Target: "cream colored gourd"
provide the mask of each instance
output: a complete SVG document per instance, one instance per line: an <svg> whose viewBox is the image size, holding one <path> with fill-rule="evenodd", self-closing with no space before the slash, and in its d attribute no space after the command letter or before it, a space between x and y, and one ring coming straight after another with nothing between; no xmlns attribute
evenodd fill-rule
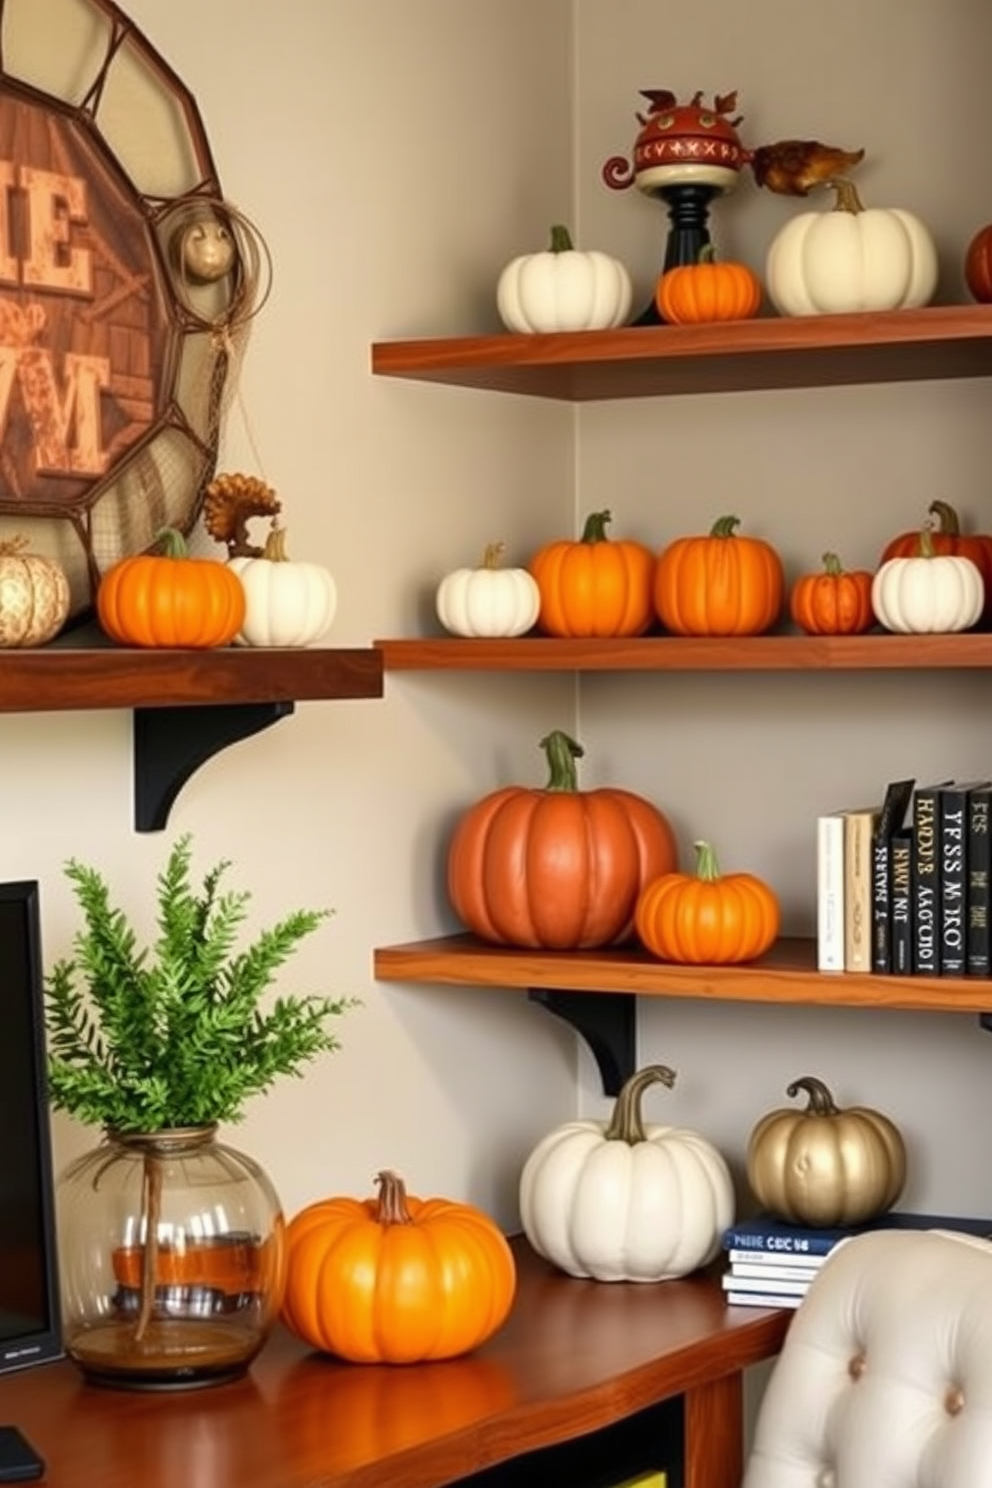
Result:
<svg viewBox="0 0 992 1488"><path fill-rule="evenodd" d="M237 645L263 647L305 647L319 640L330 628L335 616L337 604L336 584L330 572L320 564L291 560L287 554L285 529L274 526L267 538L261 557L232 557L227 564L241 581L245 593L246 609L244 621L233 642Z"/></svg>
<svg viewBox="0 0 992 1488"><path fill-rule="evenodd" d="M902 209L865 208L852 182L842 179L828 183L838 193L833 211L805 212L793 217L775 236L766 258L765 279L770 299L781 314L790 316L913 308L927 304L935 292L938 275L937 251L931 233L917 216Z"/></svg>
<svg viewBox="0 0 992 1488"><path fill-rule="evenodd" d="M889 1210L901 1194L906 1179L906 1153L901 1133L889 1118L869 1107L838 1108L823 1081L806 1075L789 1084L786 1094L791 1098L805 1092L809 1103L805 1110L783 1108L769 1112L757 1122L750 1135L746 1155L747 1180L759 1204L773 1214L791 1222L815 1227L859 1224Z"/></svg>
<svg viewBox="0 0 992 1488"><path fill-rule="evenodd" d="M626 323L632 303L632 283L626 267L617 259L598 250L581 251L574 248L566 227L558 225L552 227L550 249L514 258L504 267L497 284L497 309L506 328L517 333L541 333L615 328Z"/></svg>
<svg viewBox="0 0 992 1488"><path fill-rule="evenodd" d="M481 567L455 569L441 580L436 593L436 611L441 624L449 632L462 637L514 637L527 633L536 623L540 609L540 591L536 581L525 568L504 568L499 567L505 544L487 544Z"/></svg>
<svg viewBox="0 0 992 1488"><path fill-rule="evenodd" d="M25 648L43 645L55 637L67 620L70 604L70 590L66 574L54 560L27 552L28 540L20 535L0 543L0 648Z"/></svg>
<svg viewBox="0 0 992 1488"><path fill-rule="evenodd" d="M519 1194L521 1219L527 1239L535 1251L568 1274L603 1281L655 1282L684 1276L709 1262L719 1251L722 1234L734 1219L734 1191L726 1160L706 1138L690 1130L644 1123L641 1114L642 1093L655 1081L672 1087L676 1075L665 1066L648 1066L633 1075L622 1087L609 1122L582 1120L568 1122L549 1133L530 1154L522 1171Z"/></svg>
<svg viewBox="0 0 992 1488"><path fill-rule="evenodd" d="M935 553L930 532L925 528L921 535L919 556L893 558L882 564L873 578L871 596L873 610L879 622L886 630L903 633L951 633L967 630L979 620L984 608L984 582L978 566L968 557Z"/></svg>

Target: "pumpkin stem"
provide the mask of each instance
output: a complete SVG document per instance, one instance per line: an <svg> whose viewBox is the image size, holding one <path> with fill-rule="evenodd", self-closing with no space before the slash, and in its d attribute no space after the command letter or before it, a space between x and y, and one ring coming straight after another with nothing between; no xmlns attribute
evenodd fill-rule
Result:
<svg viewBox="0 0 992 1488"><path fill-rule="evenodd" d="M595 543L608 540L608 535L605 528L612 520L612 513L608 509L590 514L586 520L581 539L582 543Z"/></svg>
<svg viewBox="0 0 992 1488"><path fill-rule="evenodd" d="M273 522L271 529L266 538L262 553L263 559L276 562L290 562L286 546L286 529Z"/></svg>
<svg viewBox="0 0 992 1488"><path fill-rule="evenodd" d="M865 209L853 182L842 176L823 183L829 188L833 189L836 193L833 211L844 211L854 214L862 213Z"/></svg>
<svg viewBox="0 0 992 1488"><path fill-rule="evenodd" d="M620 1140L631 1146L646 1140L641 1107L643 1092L653 1083L663 1083L670 1089L674 1086L676 1075L670 1068L660 1065L650 1065L636 1072L624 1083L616 1099L610 1120L604 1132L604 1140Z"/></svg>
<svg viewBox="0 0 992 1488"><path fill-rule="evenodd" d="M560 224L551 226L550 239L550 251L555 254L573 250L573 244L570 233L567 227Z"/></svg>
<svg viewBox="0 0 992 1488"><path fill-rule="evenodd" d="M740 518L735 516L724 516L715 521L709 535L716 538L729 538L733 536L735 528L740 525Z"/></svg>
<svg viewBox="0 0 992 1488"><path fill-rule="evenodd" d="M942 500L933 500L928 509L929 513L937 518L938 526L937 530L942 534L953 536L960 536L960 523L957 511L950 503Z"/></svg>
<svg viewBox="0 0 992 1488"><path fill-rule="evenodd" d="M413 1223L407 1205L407 1194L403 1179L393 1170L383 1170L375 1175L375 1182L379 1189L375 1219L380 1225L403 1224Z"/></svg>
<svg viewBox="0 0 992 1488"><path fill-rule="evenodd" d="M813 1076L805 1076L797 1079L788 1086L786 1093L788 1097L794 1098L802 1091L810 1098L807 1110L810 1114L821 1116L834 1116L839 1114L830 1091L824 1082Z"/></svg>
<svg viewBox="0 0 992 1488"><path fill-rule="evenodd" d="M919 543L919 556L926 558L933 558L936 552L933 541L933 537L932 524L928 523L921 528Z"/></svg>
<svg viewBox="0 0 992 1488"><path fill-rule="evenodd" d="M831 577L838 577L842 575L844 571L838 555L832 552L827 552L822 555L822 559L825 573Z"/></svg>
<svg viewBox="0 0 992 1488"><path fill-rule="evenodd" d="M546 789L550 791L575 792L578 788L578 779L575 761L584 755L583 747L561 730L553 730L540 741L540 747L545 751L550 773Z"/></svg>
<svg viewBox="0 0 992 1488"><path fill-rule="evenodd" d="M720 878L720 871L715 851L711 844L704 841L695 841L694 846L696 858L695 868L697 877L701 880L707 882L714 882Z"/></svg>
<svg viewBox="0 0 992 1488"><path fill-rule="evenodd" d="M488 570L496 570L499 566L503 554L505 550L505 543L500 541L487 544L484 550L482 567Z"/></svg>
<svg viewBox="0 0 992 1488"><path fill-rule="evenodd" d="M29 540L24 534L18 534L0 542L0 556L13 556L23 553L31 545Z"/></svg>
<svg viewBox="0 0 992 1488"><path fill-rule="evenodd" d="M188 556L187 544L182 534L178 529L171 527L164 527L156 533L155 542L163 548L163 556L169 558L182 559Z"/></svg>

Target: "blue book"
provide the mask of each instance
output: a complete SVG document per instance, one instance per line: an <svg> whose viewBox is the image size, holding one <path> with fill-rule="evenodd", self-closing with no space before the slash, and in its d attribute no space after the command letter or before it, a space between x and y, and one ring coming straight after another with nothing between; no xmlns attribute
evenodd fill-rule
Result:
<svg viewBox="0 0 992 1488"><path fill-rule="evenodd" d="M789 1256L804 1255L825 1256L842 1240L862 1233L883 1229L916 1230L938 1229L956 1231L992 1240L992 1219L891 1211L862 1225L850 1227L819 1228L803 1227L765 1214L734 1224L725 1231L722 1239L723 1249L763 1254Z"/></svg>

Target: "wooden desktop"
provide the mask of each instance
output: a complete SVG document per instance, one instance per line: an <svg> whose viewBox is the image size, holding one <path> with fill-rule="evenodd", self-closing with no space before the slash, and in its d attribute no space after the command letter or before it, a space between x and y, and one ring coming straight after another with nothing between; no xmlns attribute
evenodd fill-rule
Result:
<svg viewBox="0 0 992 1488"><path fill-rule="evenodd" d="M742 1472L742 1370L779 1352L791 1313L728 1307L714 1275L648 1285L595 1283L566 1277L540 1259L517 1237L519 1290L511 1317L497 1336L470 1357L418 1366L350 1366L313 1354L279 1328L243 1380L186 1392L150 1392L109 1389L86 1383L72 1363L62 1361L0 1377L0 1421L17 1425L45 1459L52 1488L294 1488L438 1488L529 1452L600 1430L661 1401L682 1397L685 1488L738 1488Z"/></svg>

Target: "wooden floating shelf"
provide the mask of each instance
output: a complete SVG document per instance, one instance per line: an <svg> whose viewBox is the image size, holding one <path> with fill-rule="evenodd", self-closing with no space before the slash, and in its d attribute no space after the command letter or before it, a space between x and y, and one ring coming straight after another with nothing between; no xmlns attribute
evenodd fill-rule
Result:
<svg viewBox="0 0 992 1488"><path fill-rule="evenodd" d="M415 639L381 639L374 642L387 672L407 670L670 671L742 670L747 671L978 669L992 667L992 634L922 635L875 634L831 637L793 634L740 638L692 638L653 636L630 639L558 639L530 636L510 640L466 639L444 636Z"/></svg>
<svg viewBox="0 0 992 1488"><path fill-rule="evenodd" d="M570 401L604 400L630 397L992 376L992 306L964 304L899 311L775 318L686 326L628 327L617 330L528 335L508 334L376 342L370 351L373 374Z"/></svg>
<svg viewBox="0 0 992 1488"><path fill-rule="evenodd" d="M72 633L43 648L5 650L0 668L0 712L167 707L272 702L376 698L383 694L382 656L373 648L349 649L231 647L201 650L120 647L101 640L89 631Z"/></svg>
<svg viewBox="0 0 992 1488"><path fill-rule="evenodd" d="M638 948L549 953L492 946L465 934L379 948L374 953L374 974L377 980L552 991L564 989L580 992L763 1003L861 1007L963 1013L985 1013L992 1005L992 984L989 980L818 973L814 940L783 939L760 961L726 968L663 965Z"/></svg>

